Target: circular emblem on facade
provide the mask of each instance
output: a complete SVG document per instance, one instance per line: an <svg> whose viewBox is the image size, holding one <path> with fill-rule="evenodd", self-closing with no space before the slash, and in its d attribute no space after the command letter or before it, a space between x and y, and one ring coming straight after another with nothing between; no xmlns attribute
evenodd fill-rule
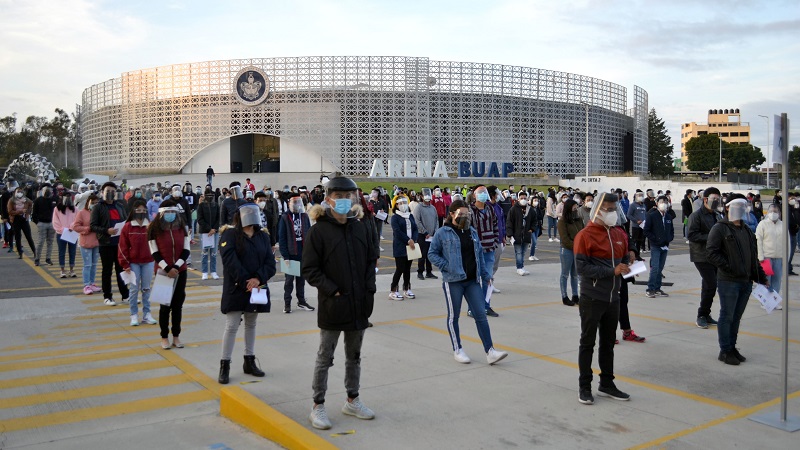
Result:
<svg viewBox="0 0 800 450"><path fill-rule="evenodd" d="M234 80L234 89L238 100L242 103L249 106L254 106L260 104L267 98L269 91L269 79L261 69L253 66L249 66L240 70L237 74Z"/></svg>

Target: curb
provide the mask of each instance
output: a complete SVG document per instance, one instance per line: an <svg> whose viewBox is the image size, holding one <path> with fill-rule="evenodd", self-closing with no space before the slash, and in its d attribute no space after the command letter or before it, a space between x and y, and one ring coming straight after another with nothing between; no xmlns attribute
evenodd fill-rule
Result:
<svg viewBox="0 0 800 450"><path fill-rule="evenodd" d="M261 401L256 397L237 386L222 388L220 394L220 414L225 417L257 434L278 444L288 449L337 449L337 447L278 411Z"/></svg>

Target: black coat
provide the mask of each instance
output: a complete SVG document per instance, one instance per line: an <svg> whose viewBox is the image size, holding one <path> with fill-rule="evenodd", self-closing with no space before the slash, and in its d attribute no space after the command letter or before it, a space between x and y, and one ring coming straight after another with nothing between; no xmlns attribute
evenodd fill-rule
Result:
<svg viewBox="0 0 800 450"><path fill-rule="evenodd" d="M507 216L506 227L506 235L514 238L516 244L530 244L532 241L532 232L538 225L538 209L529 205L526 212L526 208L521 207L517 202L510 210Z"/></svg>
<svg viewBox="0 0 800 450"><path fill-rule="evenodd" d="M198 232L202 234L206 234L210 232L211 229L220 230L219 215L219 207L217 203L205 201L198 205L197 218Z"/></svg>
<svg viewBox="0 0 800 450"><path fill-rule="evenodd" d="M722 218L721 214L710 210L703 206L689 216L687 227L687 238L690 242L690 262L708 262L706 247L708 236L713 226Z"/></svg>
<svg viewBox="0 0 800 450"><path fill-rule="evenodd" d="M737 238L736 227L733 223L723 219L716 223L709 234L707 242L708 261L717 267L717 279L721 280L738 282L747 281L754 281L763 285L767 282L767 278L761 265L758 261L757 242L755 234L744 223L737 229L745 232L747 239L743 240ZM749 261L744 256L743 247L749 247Z"/></svg>
<svg viewBox="0 0 800 450"><path fill-rule="evenodd" d="M264 232L259 230L250 238L243 234L241 248L237 249L236 241L237 231L232 227L226 227L221 235L219 246L223 264L223 289L221 301L221 312L224 314L237 311L264 313L270 311L270 304L250 304L250 292L246 291L247 280L251 278L257 278L264 287L268 289L265 285L276 274L276 264L269 236Z"/></svg>
<svg viewBox="0 0 800 450"><path fill-rule="evenodd" d="M309 212L309 217L318 221L310 228L304 243L302 265L302 275L318 292L318 325L321 329L347 331L366 329L373 309L376 286L376 262L379 254L367 224L353 217L342 224L327 215L321 206L314 206Z"/></svg>

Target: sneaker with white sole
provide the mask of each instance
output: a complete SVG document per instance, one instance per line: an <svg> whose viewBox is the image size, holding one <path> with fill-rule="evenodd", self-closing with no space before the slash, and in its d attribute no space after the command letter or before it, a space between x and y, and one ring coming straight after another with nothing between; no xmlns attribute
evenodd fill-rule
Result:
<svg viewBox="0 0 800 450"><path fill-rule="evenodd" d="M92 287L88 285L84 287L83 292L86 295L91 295L95 292L90 288Z"/></svg>
<svg viewBox="0 0 800 450"><path fill-rule="evenodd" d="M105 300L104 298L104 305L109 306L116 306L117 303L114 300L106 298Z"/></svg>
<svg viewBox="0 0 800 450"><path fill-rule="evenodd" d="M535 256L531 256L527 259L529 259L529 261L539 261L539 258Z"/></svg>
<svg viewBox="0 0 800 450"><path fill-rule="evenodd" d="M300 301L302 302L298 302L298 309L304 310L307 311L313 311L316 309L310 305L305 301Z"/></svg>
<svg viewBox="0 0 800 450"><path fill-rule="evenodd" d="M404 295L405 299L406 298L414 299L415 298L415 294L409 289L410 290L405 291L403 295Z"/></svg>
<svg viewBox="0 0 800 450"><path fill-rule="evenodd" d="M201 276L201 280L208 280L208 278L209 278L207 273L203 273Z"/></svg>
<svg viewBox="0 0 800 450"><path fill-rule="evenodd" d="M139 324L138 315L136 314L132 314L130 317L130 325L133 326L138 326Z"/></svg>
<svg viewBox="0 0 800 450"><path fill-rule="evenodd" d="M502 293L501 292L501 291L493 285L492 286L492 292L496 294Z"/></svg>
<svg viewBox="0 0 800 450"><path fill-rule="evenodd" d="M313 407L311 412L309 418L313 427L317 429L321 429L325 430L330 429L332 425L327 415L324 404L320 404Z"/></svg>
<svg viewBox="0 0 800 450"><path fill-rule="evenodd" d="M94 284L91 284L90 287L94 293L103 291L102 290L102 289Z"/></svg>
<svg viewBox="0 0 800 450"><path fill-rule="evenodd" d="M402 301L404 297L403 296L399 291L395 291L397 292L392 292L390 293L388 298L391 300Z"/></svg>
<svg viewBox="0 0 800 450"><path fill-rule="evenodd" d="M148 312L143 318L142 322L146 324L153 325L157 324L157 321L152 317L151 313Z"/></svg>
<svg viewBox="0 0 800 450"><path fill-rule="evenodd" d="M218 274L216 272L212 272L211 274L211 278L215 280L218 280L220 278Z"/></svg>
<svg viewBox="0 0 800 450"><path fill-rule="evenodd" d="M529 275L531 273L526 270L521 268L516 270L517 274L521 276Z"/></svg>
<svg viewBox="0 0 800 450"><path fill-rule="evenodd" d="M455 361L456 361L463 364L468 364L472 361L464 351L463 348L460 348L454 352L454 357Z"/></svg>
<svg viewBox="0 0 800 450"><path fill-rule="evenodd" d="M607 387L601 386L598 389L598 396L611 398L615 400L624 401L630 401L630 395L621 391L612 385Z"/></svg>
<svg viewBox="0 0 800 450"><path fill-rule="evenodd" d="M342 413L349 415L354 416L360 419L370 420L374 419L375 415L373 411L364 405L361 401L359 396L351 401L346 401L342 408Z"/></svg>
<svg viewBox="0 0 800 450"><path fill-rule="evenodd" d="M551 238L549 238L549 242L553 242L553 239Z"/></svg>
<svg viewBox="0 0 800 450"><path fill-rule="evenodd" d="M554 237L554 241L556 242L560 242L560 239L556 237L555 239Z"/></svg>
<svg viewBox="0 0 800 450"><path fill-rule="evenodd" d="M508 356L507 352L495 350L492 346L487 353L487 362L491 365L495 364L503 359Z"/></svg>

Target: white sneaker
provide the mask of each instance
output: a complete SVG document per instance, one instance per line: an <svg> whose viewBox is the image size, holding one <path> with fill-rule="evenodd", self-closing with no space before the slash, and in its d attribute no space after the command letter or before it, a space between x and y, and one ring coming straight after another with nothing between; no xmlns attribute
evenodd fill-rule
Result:
<svg viewBox="0 0 800 450"><path fill-rule="evenodd" d="M354 416L360 419L370 420L375 418L374 412L364 405L361 401L359 396L351 401L346 401L342 408L342 413L349 415Z"/></svg>
<svg viewBox="0 0 800 450"><path fill-rule="evenodd" d="M549 238L549 242L553 242L553 239L551 238Z"/></svg>
<svg viewBox="0 0 800 450"><path fill-rule="evenodd" d="M778 310L783 310L783 308L781 304L779 304L773 309Z"/></svg>
<svg viewBox="0 0 800 450"><path fill-rule="evenodd" d="M211 278L215 280L218 280L220 278L218 274L216 272L212 272L211 274Z"/></svg>
<svg viewBox="0 0 800 450"><path fill-rule="evenodd" d="M209 278L207 273L203 273L201 276L201 280L208 280L208 278Z"/></svg>
<svg viewBox="0 0 800 450"><path fill-rule="evenodd" d="M464 351L463 348L460 348L454 352L454 359L458 362L464 364L468 364L472 361Z"/></svg>
<svg viewBox="0 0 800 450"><path fill-rule="evenodd" d="M404 297L403 296L399 291L395 292L391 292L389 295L389 299L391 300L395 300L402 301Z"/></svg>
<svg viewBox="0 0 800 450"><path fill-rule="evenodd" d="M146 324L153 325L157 324L157 321L152 317L151 313L148 312L143 318L142 322Z"/></svg>
<svg viewBox="0 0 800 450"><path fill-rule="evenodd" d="M133 326L137 326L139 325L138 316L137 314L132 314L130 317L130 325Z"/></svg>
<svg viewBox="0 0 800 450"><path fill-rule="evenodd" d="M554 241L556 242L560 242L560 239L556 237L555 239L554 237Z"/></svg>
<svg viewBox="0 0 800 450"><path fill-rule="evenodd" d="M416 298L415 297L415 295L410 289L404 292L404 297L412 299Z"/></svg>
<svg viewBox="0 0 800 450"><path fill-rule="evenodd" d="M104 304L107 306L116 306L116 302L111 299L107 299L109 298L105 299L104 300Z"/></svg>
<svg viewBox="0 0 800 450"><path fill-rule="evenodd" d="M508 356L508 353L503 351L497 351L492 346L487 353L487 362L491 365L495 364L503 359Z"/></svg>
<svg viewBox="0 0 800 450"><path fill-rule="evenodd" d="M319 429L330 429L332 425L327 415L324 404L320 404L313 407L311 412L309 418L313 427Z"/></svg>
<svg viewBox="0 0 800 450"><path fill-rule="evenodd" d="M382 252L384 252L384 248L383 247L379 247L379 251Z"/></svg>
<svg viewBox="0 0 800 450"><path fill-rule="evenodd" d="M501 291L493 285L492 286L492 291L493 293L497 293L497 294L501 293Z"/></svg>
<svg viewBox="0 0 800 450"><path fill-rule="evenodd" d="M539 261L539 258L535 256L530 256L529 259L531 261Z"/></svg>
<svg viewBox="0 0 800 450"><path fill-rule="evenodd" d="M686 243L686 244L690 244L690 242L687 238Z"/></svg>
<svg viewBox="0 0 800 450"><path fill-rule="evenodd" d="M522 269L517 269L516 273L521 276L529 275L527 274L531 273L526 270L521 268Z"/></svg>

